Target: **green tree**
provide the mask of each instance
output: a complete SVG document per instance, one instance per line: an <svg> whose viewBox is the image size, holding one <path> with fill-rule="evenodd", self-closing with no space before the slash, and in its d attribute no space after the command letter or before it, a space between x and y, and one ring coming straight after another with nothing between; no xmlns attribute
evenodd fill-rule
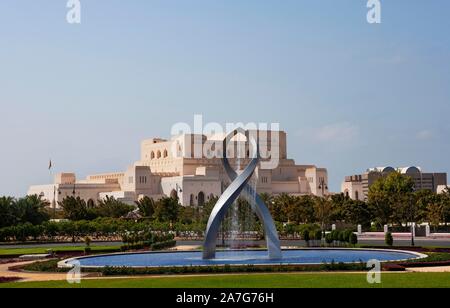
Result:
<svg viewBox="0 0 450 308"><path fill-rule="evenodd" d="M274 198L274 199L270 207L269 208L273 217L275 221L284 222L289 222L289 218L290 212L294 207L291 205L295 205L295 201L294 197L287 194L282 194Z"/></svg>
<svg viewBox="0 0 450 308"><path fill-rule="evenodd" d="M155 216L158 221L163 222L169 222L172 224L178 220L178 216L180 211L180 207L181 207L178 202L178 199L174 198L164 197L162 199L158 200L155 210Z"/></svg>
<svg viewBox="0 0 450 308"><path fill-rule="evenodd" d="M321 224L321 228L322 232L325 232L326 225L330 223L333 211L332 210L332 204L328 198L319 197L315 197L314 207L314 211L316 219Z"/></svg>
<svg viewBox="0 0 450 308"><path fill-rule="evenodd" d="M445 221L445 207L444 196L433 193L425 199L427 200L422 201L425 208L426 219L434 228L436 232L440 224L440 223Z"/></svg>
<svg viewBox="0 0 450 308"><path fill-rule="evenodd" d="M148 218L152 218L155 211L155 209L156 205L154 200L151 198L146 196L135 202L139 210L140 214L144 217Z"/></svg>
<svg viewBox="0 0 450 308"><path fill-rule="evenodd" d="M346 216L347 212L346 211L346 204L352 201L352 199L342 193L340 194L332 195L330 200L332 207L332 218L330 218L334 221L346 221L348 217Z"/></svg>
<svg viewBox="0 0 450 308"><path fill-rule="evenodd" d="M411 223L411 235L413 235L413 230L414 223L420 223L421 219L422 219L424 214L424 210L420 202L418 202L419 198L417 193L407 192L402 196L397 199L396 212L400 223L404 221L407 225L408 222ZM411 236L411 245L414 246L415 244L415 240L413 236Z"/></svg>
<svg viewBox="0 0 450 308"><path fill-rule="evenodd" d="M200 210L201 223L207 224L205 223L207 223L211 213L219 198L217 197L212 197L214 198L210 198L203 206Z"/></svg>
<svg viewBox="0 0 450 308"><path fill-rule="evenodd" d="M450 220L450 188L447 186L443 192L441 197L441 201L443 205L444 216L444 220L443 222L447 225Z"/></svg>
<svg viewBox="0 0 450 308"><path fill-rule="evenodd" d="M58 203L61 208L63 212L63 217L70 220L74 221L86 219L88 218L88 214L87 205L85 201L79 197L69 196L58 202Z"/></svg>
<svg viewBox="0 0 450 308"><path fill-rule="evenodd" d="M270 206L274 200L274 199L273 195L272 195L268 193L263 193L259 194L259 195L261 199L266 205L267 207L271 207Z"/></svg>
<svg viewBox="0 0 450 308"><path fill-rule="evenodd" d="M347 199L349 200L345 200L341 214L344 221L354 225L358 225L360 224L365 227L369 227L371 223L372 215L369 207L367 203L363 201L357 200Z"/></svg>
<svg viewBox="0 0 450 308"><path fill-rule="evenodd" d="M414 191L414 182L411 177L401 174L398 172L391 172L388 176L380 178L370 186L368 196L368 202L370 210L373 214L375 222L381 226L393 222L400 222L405 218L405 214L411 205L409 203L405 203L405 195Z"/></svg>
<svg viewBox="0 0 450 308"><path fill-rule="evenodd" d="M296 220L293 221L296 221L300 223L306 223L304 224L314 223L315 221L314 205L315 201L313 197L309 195L306 195L297 197L296 198L295 208L290 209L294 212L290 215Z"/></svg>
<svg viewBox="0 0 450 308"><path fill-rule="evenodd" d="M106 198L98 201L98 204L96 208L96 212L98 216L103 217L119 218L124 216L130 212L134 210L134 207L117 200L113 197L106 196Z"/></svg>
<svg viewBox="0 0 450 308"><path fill-rule="evenodd" d="M15 216L15 211L14 198L10 197L1 197L0 200L0 228L8 227L17 224L18 220L18 218L16 214Z"/></svg>
<svg viewBox="0 0 450 308"><path fill-rule="evenodd" d="M50 216L47 209L50 204L46 201L44 201L40 196L34 195L30 195L32 196L27 196L23 198L18 199L15 203L19 213L19 223L30 223L33 225L38 225L50 219Z"/></svg>
<svg viewBox="0 0 450 308"><path fill-rule="evenodd" d="M49 220L50 217L47 210L49 203L45 201L40 197L36 195L33 195L18 199L16 199L9 197L4 197L0 198L0 227L16 226L14 225L29 223L33 225L38 225Z"/></svg>
<svg viewBox="0 0 450 308"><path fill-rule="evenodd" d="M195 207L189 206L187 207L180 207L179 215L178 216L178 220L183 224L191 224L197 221L198 221L199 213L199 209Z"/></svg>

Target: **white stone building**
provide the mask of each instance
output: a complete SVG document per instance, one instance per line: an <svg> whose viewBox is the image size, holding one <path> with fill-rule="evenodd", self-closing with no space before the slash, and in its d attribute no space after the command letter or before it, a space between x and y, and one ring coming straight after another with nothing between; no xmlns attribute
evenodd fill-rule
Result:
<svg viewBox="0 0 450 308"><path fill-rule="evenodd" d="M396 168L390 167L382 167L370 168L364 173L350 176L346 176L341 186L341 192L347 196L354 200L360 200L367 201L370 187L374 183L380 178L384 177L393 172L398 172L412 178L414 182L414 187L416 190L420 190L424 189L439 193L447 186L447 173L431 173L423 172L420 167L411 166L409 167Z"/></svg>
<svg viewBox="0 0 450 308"><path fill-rule="evenodd" d="M54 184L34 186L30 187L28 194L40 195L52 203L60 201L69 196L78 196L88 202L94 202L107 196L112 196L119 200L132 204L143 196L147 196L157 199L163 196L176 196L180 199L180 203L186 206L200 206L215 196L220 196L230 182L222 166L220 145L224 136L211 136L184 134L168 140L157 138L141 141L141 159L135 163L123 172L90 175L84 180L77 180L74 173L64 173L56 175ZM327 170L313 165L298 165L291 159L287 158L286 132L280 132L276 145L271 143L270 131L264 143L271 152L275 146L279 155L278 165L273 169L263 169L260 164L256 169L254 179L258 193L303 195L307 194L316 195L328 194L327 188L323 191L320 183L328 184ZM245 136L237 135L232 140L233 145L242 154L240 159L234 158L229 161L236 170L242 170L250 161L250 145ZM199 144L208 149L199 155L188 149L194 149ZM255 131L258 136L258 142L262 143L259 131ZM266 162L270 159L263 159L262 162Z"/></svg>

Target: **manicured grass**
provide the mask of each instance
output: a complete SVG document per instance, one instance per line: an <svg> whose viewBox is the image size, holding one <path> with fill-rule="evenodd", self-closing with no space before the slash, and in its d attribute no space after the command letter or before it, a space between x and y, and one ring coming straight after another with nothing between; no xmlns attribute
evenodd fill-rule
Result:
<svg viewBox="0 0 450 308"><path fill-rule="evenodd" d="M41 254L46 254L50 248L54 253L61 252L83 252L85 245L81 246L72 246L50 247L28 248L0 248L0 256L13 255ZM113 252L116 251L120 251L120 246L91 246L91 252L99 251L103 251L107 252L109 251Z"/></svg>
<svg viewBox="0 0 450 308"><path fill-rule="evenodd" d="M83 280L81 284L77 285L71 285L64 281L38 282L21 282L0 284L0 288L319 288L432 288L450 288L450 273L382 273L382 284L372 285L368 284L366 280L366 274L340 274L333 273L309 274L290 273L286 274L263 274L229 275L194 276L184 277L180 276L174 277L164 277L125 279L109 279Z"/></svg>

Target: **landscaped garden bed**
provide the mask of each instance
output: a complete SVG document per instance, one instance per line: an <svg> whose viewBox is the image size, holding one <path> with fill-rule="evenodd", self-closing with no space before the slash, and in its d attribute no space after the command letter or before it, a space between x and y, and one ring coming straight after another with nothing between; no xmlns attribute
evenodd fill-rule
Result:
<svg viewBox="0 0 450 308"><path fill-rule="evenodd" d="M16 282L22 279L18 277L0 277L0 284L3 283L7 283Z"/></svg>

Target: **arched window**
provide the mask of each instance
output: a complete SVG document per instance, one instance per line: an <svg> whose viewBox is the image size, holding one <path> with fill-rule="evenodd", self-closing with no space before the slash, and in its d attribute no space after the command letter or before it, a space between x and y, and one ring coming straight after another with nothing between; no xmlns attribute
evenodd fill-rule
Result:
<svg viewBox="0 0 450 308"><path fill-rule="evenodd" d="M205 200L205 194L203 192L199 192L198 197L198 206L204 206Z"/></svg>
<svg viewBox="0 0 450 308"><path fill-rule="evenodd" d="M158 150L157 153L157 159L160 159L161 157L161 151Z"/></svg>
<svg viewBox="0 0 450 308"><path fill-rule="evenodd" d="M190 206L194 206L194 197L195 199L194 194L191 194L190 196L190 200L189 204Z"/></svg>
<svg viewBox="0 0 450 308"><path fill-rule="evenodd" d="M151 159L155 159L155 153L153 150L151 153Z"/></svg>
<svg viewBox="0 0 450 308"><path fill-rule="evenodd" d="M167 158L168 156L168 151L166 150L164 150L163 155L164 158Z"/></svg>
<svg viewBox="0 0 450 308"><path fill-rule="evenodd" d="M357 191L355 191L355 200L359 200L359 192Z"/></svg>
<svg viewBox="0 0 450 308"><path fill-rule="evenodd" d="M347 197L348 199L349 195L349 191L347 190L345 190L345 197Z"/></svg>

